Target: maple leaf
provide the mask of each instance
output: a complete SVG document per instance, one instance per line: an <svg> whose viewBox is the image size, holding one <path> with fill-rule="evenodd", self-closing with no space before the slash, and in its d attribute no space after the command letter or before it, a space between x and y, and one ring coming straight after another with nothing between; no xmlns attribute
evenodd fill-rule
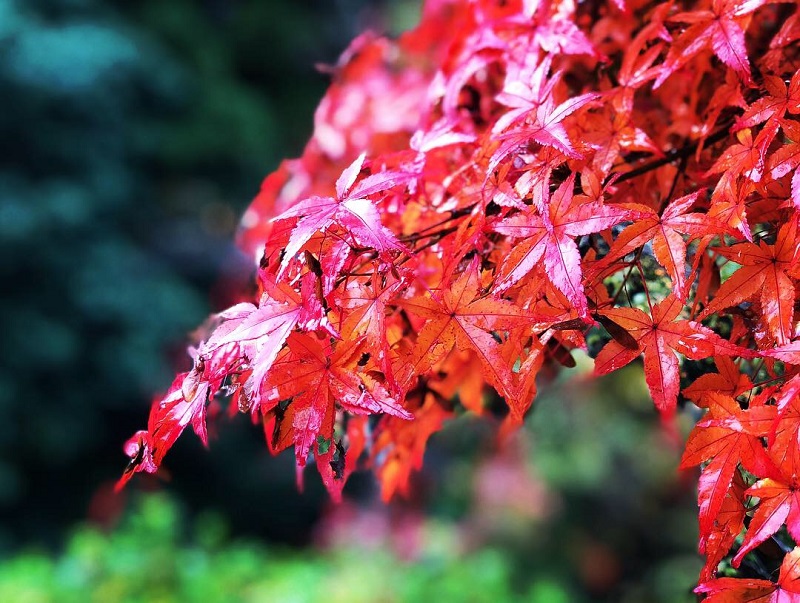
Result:
<svg viewBox="0 0 800 603"><path fill-rule="evenodd" d="M276 452L294 444L298 467L304 466L312 446L316 444L317 455L324 454L333 441L333 423L337 407L354 414L387 413L403 419L411 419L412 415L383 387L378 376L371 373L369 364L360 364L363 352L362 339L334 346L328 338L320 338L312 334L294 333L287 338L287 345L276 360L267 378L261 385L261 404L259 411L264 415L272 412L273 423L271 446Z"/></svg>
<svg viewBox="0 0 800 603"><path fill-rule="evenodd" d="M703 469L698 495L700 531L704 536L711 533L739 463L752 473L763 474L770 470L772 465L760 440L769 433L776 416L776 409L772 406L757 406L743 411L738 402L729 396L717 393L710 393L705 396L704 403L709 409L708 414L698 422L690 434L680 464L681 468L687 468L711 460Z"/></svg>
<svg viewBox="0 0 800 603"><path fill-rule="evenodd" d="M704 403L705 395L713 392L717 392L734 398L754 388L753 383L747 375L740 372L733 360L727 356L722 355L713 357L719 373L706 373L697 378L692 384L683 390L682 395L699 405Z"/></svg>
<svg viewBox="0 0 800 603"><path fill-rule="evenodd" d="M308 240L318 232L323 231L334 223L340 226L351 235L355 244L370 247L382 254L391 249L403 250L405 248L381 222L380 213L368 196L396 187L408 181L413 174L398 172L380 172L367 177L355 184L363 165L367 153L363 153L344 170L336 182L336 197L312 196L297 203L279 215L273 218L272 222L294 218L299 218L284 251L284 258L281 265L281 271L285 270L289 263Z"/></svg>
<svg viewBox="0 0 800 603"><path fill-rule="evenodd" d="M784 345L760 351L760 355L776 359L788 364L800 365L800 340L797 340Z"/></svg>
<svg viewBox="0 0 800 603"><path fill-rule="evenodd" d="M124 448L131 461L116 486L117 491L131 478L134 473L144 471L152 474L157 471L164 457L187 426L191 424L193 429L204 445L208 444L206 424L206 406L208 402L209 384L200 380L197 368L192 371L178 374L166 394L151 407L147 431L139 431L125 444Z"/></svg>
<svg viewBox="0 0 800 603"><path fill-rule="evenodd" d="M754 182L747 180L740 180L724 176L719 178L717 185L712 193L710 207L708 213L709 217L717 220L725 224L730 228L739 232L746 240L753 242L753 237L747 220L746 203L747 197L754 189Z"/></svg>
<svg viewBox="0 0 800 603"><path fill-rule="evenodd" d="M738 118L735 125L736 129L749 128L765 122L776 122L780 124L786 113L795 114L800 113L800 71L794 73L788 85L784 81L781 77L774 75L764 75L763 84L768 94L757 99L746 109L743 115Z"/></svg>
<svg viewBox="0 0 800 603"><path fill-rule="evenodd" d="M167 393L152 405L147 430L138 432L125 444L125 451L132 460L116 487L121 487L135 472L144 471L152 473L158 469L165 455L189 423L205 446L208 442L206 426L206 405L219 389L223 381L229 374L241 369L241 351L246 345L244 341L225 339L231 333L242 332L241 326L258 310L252 304L242 303L212 317L211 322L216 324L207 341L202 342L197 349L189 349L194 359L193 370L177 375ZM279 338L275 343L279 349L284 340ZM294 327L295 321L290 321L289 330Z"/></svg>
<svg viewBox="0 0 800 603"><path fill-rule="evenodd" d="M425 154L435 149L438 149L452 145L470 143L476 141L476 136L470 133L466 133L455 131L459 121L452 118L443 117L431 126L427 128L417 130L411 138L409 142L409 148L418 152L418 159L424 159Z"/></svg>
<svg viewBox="0 0 800 603"><path fill-rule="evenodd" d="M354 341L362 338L365 352L375 357L381 370L396 389L396 385L391 366L386 320L387 304L402 288L402 281L395 281L381 286L377 271L369 283L354 281L350 282L345 290L341 291L337 301L342 313L339 330L344 341Z"/></svg>
<svg viewBox="0 0 800 603"><path fill-rule="evenodd" d="M306 273L301 280L301 295L287 287L273 289L273 295L281 297L282 301L272 298L268 292L264 293L258 306L250 304L240 304L236 306L235 319L229 312L228 319L213 332L209 338L197 351L198 358L203 360L205 368L204 375L208 378L209 367L214 367L219 363L212 360L232 346L252 370L244 385L248 398L258 405L260 401L259 389L290 333L297 327L310 332L319 329L333 336L338 336L328 322L324 309L316 294L316 281L313 273Z"/></svg>
<svg viewBox="0 0 800 603"><path fill-rule="evenodd" d="M652 317L637 308L605 308L598 312L625 329L636 339L638 346L635 350L614 340L609 341L598 354L595 363L595 375L605 375L626 365L643 353L645 376L647 384L656 407L665 417L674 414L680 386L679 362L676 351L693 360L698 360L719 354L752 356L751 352L725 340L708 328L692 320L676 320L685 307L673 294L652 308Z"/></svg>
<svg viewBox="0 0 800 603"><path fill-rule="evenodd" d="M558 188L549 200L545 199L543 203L545 209L540 213L531 208L503 219L490 226L494 231L522 241L515 245L501 266L496 283L496 291L503 292L530 272L537 263L543 261L547 275L556 288L564 294L577 311L580 317L588 317L588 307L582 283L581 256L573 237L595 233L624 221L638 218L640 214L626 207L576 199L573 195L575 176L573 172Z"/></svg>
<svg viewBox="0 0 800 603"><path fill-rule="evenodd" d="M800 547L796 547L785 556L781 565L779 578L777 583L767 580L732 578L719 578L707 581L696 588L695 592L699 594L707 594L706 603L735 603L739 602L758 603L791 603L798 600L800 596Z"/></svg>
<svg viewBox="0 0 800 603"><path fill-rule="evenodd" d="M769 43L769 48L762 58L762 63L767 70L777 73L781 73L785 62L787 58L791 53L790 47L800 39L800 13L795 12L784 20L780 29L772 38Z"/></svg>
<svg viewBox="0 0 800 603"><path fill-rule="evenodd" d="M497 97L498 102L510 108L495 123L491 131L493 137L502 141L500 146L493 155L488 169L490 173L506 156L516 148L532 141L555 148L568 157L578 158L579 154L574 149L562 122L568 116L600 96L596 93L588 93L572 97L557 105L553 96L554 89L562 74L557 73L548 81L547 76L552 61L548 54L533 72L529 83L514 79L507 81L502 92Z"/></svg>
<svg viewBox="0 0 800 603"><path fill-rule="evenodd" d="M796 478L788 477L781 470L777 472L771 472L774 477L769 477L759 480L746 491L746 495L756 497L759 501L741 546L732 560L732 565L738 568L745 555L778 531L785 522L789 534L797 541L800 537L800 483Z"/></svg>
<svg viewBox="0 0 800 603"><path fill-rule="evenodd" d="M707 235L715 229L721 230L725 227L704 213L686 213L695 203L702 191L698 191L671 201L660 215L652 209L645 206L636 206L640 213L634 222L620 233L607 254L599 263L599 267L603 267L648 243L652 243L653 252L657 260L667 271L672 281L672 291L679 300L686 301L688 294L688 285L685 274L686 270L686 246L682 234L687 235L691 238Z"/></svg>
<svg viewBox="0 0 800 603"><path fill-rule="evenodd" d="M388 502L396 492L407 494L410 474L412 470L417 470L421 468L427 443L432 434L440 430L444 422L453 415L451 411L445 410L432 393L423 394L421 401L412 401L414 421L402 421L392 416L384 417L380 423L374 440L375 444L371 452L371 460L376 469L381 485L381 499Z"/></svg>
<svg viewBox="0 0 800 603"><path fill-rule="evenodd" d="M648 81L656 77L662 68L660 65L653 67L653 64L661 54L665 43L672 40L664 24L664 20L672 7L668 2L654 7L649 20L636 35L630 43L626 44L617 79L620 85L618 89L611 92L610 97L615 108L625 114L630 115L633 109L635 91Z"/></svg>
<svg viewBox="0 0 800 603"><path fill-rule="evenodd" d="M779 228L774 245L770 245L762 240L757 243L744 242L728 247L714 248L718 254L742 266L723 282L716 295L700 315L701 319L727 308L758 296L760 301L762 315L770 335L778 345L785 345L791 337L794 308L795 290L794 283L788 272L793 269L800 255L800 246L797 240L797 221L793 220Z"/></svg>
<svg viewBox="0 0 800 603"><path fill-rule="evenodd" d="M324 485L334 502L341 502L343 489L349 477L357 467L359 459L365 449L369 437L368 416L362 415L348 415L346 426L346 434L338 441L332 439L330 442L318 439L318 447L315 454L316 464Z"/></svg>
<svg viewBox="0 0 800 603"><path fill-rule="evenodd" d="M735 178L741 174L753 182L760 182L765 168L765 158L767 149L777 130L777 123L762 129L754 139L749 128L739 130L736 134L739 143L728 146L713 165L706 173L705 177L723 172L726 178Z"/></svg>
<svg viewBox="0 0 800 603"><path fill-rule="evenodd" d="M773 461L790 479L795 480L800 477L800 375L795 375L783 385L775 395L777 407L777 416L768 437L768 454Z"/></svg>
<svg viewBox="0 0 800 603"><path fill-rule="evenodd" d="M606 60L597 50L573 20L575 15L565 13L564 7L544 2L536 2L539 12L534 37L535 42L546 52L548 57L563 54L585 54L599 59Z"/></svg>
<svg viewBox="0 0 800 603"><path fill-rule="evenodd" d="M511 303L480 291L480 275L477 262L473 261L449 286L430 295L415 297L402 302L403 307L415 315L427 319L417 336L409 367L414 375L426 373L455 347L460 350L469 350L476 354L480 361L484 378L504 397L513 411L526 404L525 400L518 399L517 380L510 364L502 355L501 345L498 341L506 332L532 326L539 318Z"/></svg>
<svg viewBox="0 0 800 603"><path fill-rule="evenodd" d="M581 125L585 132L584 141L590 145L595 151L592 160L592 165L598 169L602 174L607 175L622 151L651 153L656 156L662 156L661 150L657 147L644 130L634 125L629 114L624 111L614 111L610 114L594 114L587 117Z"/></svg>
<svg viewBox="0 0 800 603"><path fill-rule="evenodd" d="M746 508L744 504L746 486L740 472L734 471L732 480L725 494L721 505L714 518L713 529L708 533L701 533L698 550L707 558L700 576L700 582L705 582L713 577L721 560L726 556L744 527ZM719 472L712 469L701 473L698 486L699 498L705 500L715 489Z"/></svg>
<svg viewBox="0 0 800 603"><path fill-rule="evenodd" d="M768 163L771 177L777 180L794 171L791 181L791 195L792 203L796 211L800 212L800 172L798 168L800 164L800 123L793 121L784 121L783 126L784 132L790 141L775 151L770 157Z"/></svg>
<svg viewBox="0 0 800 603"><path fill-rule="evenodd" d="M508 18L508 22L519 26L520 32L519 39L523 41L521 53L525 55L531 54L531 47L539 46L549 56L583 54L603 60L607 59L595 47L575 22L575 6L543 2L536 0L523 0L521 14L514 15ZM533 25L533 37L527 33L532 21Z"/></svg>
<svg viewBox="0 0 800 603"><path fill-rule="evenodd" d="M124 453L130 458L129 462L120 478L116 483L114 487L115 492L120 492L131 478L138 472L156 473L159 467L157 466L153 458L153 443L148 430L139 430L132 437L127 440L123 446Z"/></svg>
<svg viewBox="0 0 800 603"><path fill-rule="evenodd" d="M654 83L655 88L659 87L668 77L696 54L710 45L721 61L733 69L746 84L752 84L750 66L746 50L744 31L740 24L741 18L751 13L768 1L766 0L712 0L711 10L697 10L679 13L670 17L670 21L687 23L691 25L674 42L662 66L662 71Z"/></svg>
<svg viewBox="0 0 800 603"><path fill-rule="evenodd" d="M486 385L480 360L476 354L469 350L461 351L457 349L453 349L440 364L436 375L431 375L426 382L426 387L440 396L442 400L452 400L457 396L460 404L465 408L479 415L484 413L484 390Z"/></svg>
<svg viewBox="0 0 800 603"><path fill-rule="evenodd" d="M461 92L473 76L485 69L493 62L498 60L502 52L507 49L508 43L504 40L490 27L483 27L467 36L460 41L460 50L453 59L454 66L450 69L445 69L450 73L439 72L431 88L441 88L442 106L445 116L452 119L457 116Z"/></svg>

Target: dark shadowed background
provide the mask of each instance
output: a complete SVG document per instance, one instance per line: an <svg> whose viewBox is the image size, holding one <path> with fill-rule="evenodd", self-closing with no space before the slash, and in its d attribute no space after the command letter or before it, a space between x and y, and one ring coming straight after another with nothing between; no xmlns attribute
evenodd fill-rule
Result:
<svg viewBox="0 0 800 603"><path fill-rule="evenodd" d="M293 595L299 600L419 600L435 596L440 600L619 601L686 601L698 569L692 475L676 475L678 449L662 436L638 369L588 385L576 373L547 388L519 441L500 454L492 444L495 425L464 416L434 439L413 498L385 508L375 501L375 486L369 474L353 477L347 503L334 509L311 474L305 494L296 493L292 454L270 459L259 432L244 418L221 426L208 452L187 432L166 459L164 477L138 477L120 497L110 491L127 461L120 446L134 431L145 427L151 398L169 385L174 370L185 370L185 334L249 287L252 260L240 256L233 243L237 219L280 158L298 155L311 131L313 111L328 81L313 65L334 62L352 37L368 26L392 32L414 25L416 2L351 0L0 0L0 280L0 509L1 601L16 601L43 588L41 600L154 600L214 600L213 575L258 602ZM256 571L269 564L274 574Z"/></svg>

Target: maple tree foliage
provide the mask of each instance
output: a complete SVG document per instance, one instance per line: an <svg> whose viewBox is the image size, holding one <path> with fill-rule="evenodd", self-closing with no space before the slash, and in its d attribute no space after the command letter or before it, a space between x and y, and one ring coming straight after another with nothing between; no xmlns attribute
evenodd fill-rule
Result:
<svg viewBox="0 0 800 603"><path fill-rule="evenodd" d="M331 71L332 82L315 115L314 132L301 158L285 161L269 176L241 222L240 245L258 260L258 296L210 318L191 353L194 363L152 407L147 429L134 435L125 447L131 459L120 486L138 471L156 472L169 448L189 424L205 444L207 418L242 412L262 425L271 452L293 447L301 483L304 465L312 458L335 500L354 469L373 468L385 499L407 491L411 472L421 466L427 440L460 408L488 414L483 395L493 389L508 405L501 434L521 424L536 395L536 377L543 365L572 364L571 349L593 354L597 376L642 359L647 386L665 424L687 403L703 412L686 445L682 467L701 466L698 491L700 551L706 559L697 592L711 601L796 601L798 550L785 543L800 536L800 338L798 290L800 275L800 4L783 0L506 0L427 0L418 27L394 40L366 33L354 41ZM768 540L785 544L778 581L717 576L719 563L728 558L734 568ZM590 333L606 342L599 350L586 345Z"/></svg>

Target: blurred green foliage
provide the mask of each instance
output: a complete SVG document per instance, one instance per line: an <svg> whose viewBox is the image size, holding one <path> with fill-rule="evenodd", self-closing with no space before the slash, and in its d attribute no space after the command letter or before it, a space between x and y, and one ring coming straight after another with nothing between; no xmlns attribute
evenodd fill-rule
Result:
<svg viewBox="0 0 800 603"><path fill-rule="evenodd" d="M62 555L55 557L30 551L17 557L0 567L0 600L21 603L154 602L256 602L277 601L308 602L327 601L331 603L444 601L479 602L528 601L532 603L555 603L573 601L565 587L547 579L531 579L524 596L511 591L507 555L488 548L461 556L452 545L423 550L415 561L402 561L386 551L365 550L355 546L320 552L302 552L290 549L270 548L244 541L227 540L224 526L217 517L204 516L188 536L188 544L182 544L178 507L163 496L146 497L122 526L109 535L88 527L75 531ZM448 528L439 529L439 537L445 539L450 535Z"/></svg>

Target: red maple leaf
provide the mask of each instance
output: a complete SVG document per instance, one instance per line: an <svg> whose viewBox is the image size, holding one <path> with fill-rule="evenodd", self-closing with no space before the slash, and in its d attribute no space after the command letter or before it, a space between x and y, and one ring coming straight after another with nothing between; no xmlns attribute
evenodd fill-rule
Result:
<svg viewBox="0 0 800 603"><path fill-rule="evenodd" d="M744 31L740 23L742 19L767 2L767 0L712 0L710 10L697 10L679 13L670 17L671 21L691 24L673 43L662 67L662 71L654 83L654 87L658 87L675 71L702 50L710 46L721 61L733 69L747 85L752 83L749 60L747 56Z"/></svg>
<svg viewBox="0 0 800 603"><path fill-rule="evenodd" d="M777 123L762 129L754 139L750 128L739 130L736 134L739 143L728 146L705 175L722 174L724 178L732 179L742 175L753 182L760 182L765 169L766 154L769 144L777 132Z"/></svg>
<svg viewBox="0 0 800 603"><path fill-rule="evenodd" d="M729 396L717 393L709 393L703 401L709 409L708 414L695 426L688 439L681 463L683 469L711 460L703 469L698 492L700 532L703 536L711 534L736 470L739 464L752 473L765 474L772 466L762 442L772 427L776 414L776 407L763 405L743 410L738 402Z"/></svg>
<svg viewBox="0 0 800 603"><path fill-rule="evenodd" d="M206 423L206 409L208 401L209 387L208 383L199 380L197 369L178 374L174 380L166 395L154 403L150 411L147 430L138 432L125 443L124 450L131 460L115 487L118 491L134 474L143 471L154 474L158 469L165 455L173 445L186 427L191 424L195 432L205 446L208 442Z"/></svg>
<svg viewBox="0 0 800 603"><path fill-rule="evenodd" d="M749 351L731 343L697 322L689 320L676 320L685 307L675 296L671 295L652 308L652 317L637 308L606 308L598 312L629 332L637 340L638 348L627 347L615 340L608 341L595 360L595 374L602 376L626 365L643 353L645 378L655 405L663 415L668 416L674 413L680 386L679 362L676 351L695 361L719 354L736 355L752 355Z"/></svg>
<svg viewBox="0 0 800 603"><path fill-rule="evenodd" d="M217 325L206 340L190 351L194 359L193 370L178 375L166 394L152 406L146 432L137 432L125 446L125 451L133 459L118 486L124 484L135 471L155 472L166 454L189 423L203 443L207 445L206 408L209 401L220 389L225 378L234 373L243 372L249 376L245 386L248 401L268 371L289 334L303 318L309 327L318 328L324 319L324 314L315 313L313 305L306 307L296 303L282 303L271 298L265 293L259 306L247 303L238 304L211 318ZM275 290L284 294L293 293L289 288Z"/></svg>
<svg viewBox="0 0 800 603"><path fill-rule="evenodd" d="M196 356L204 365L203 377L208 380L223 378L229 370L219 370L219 357L234 354L243 364L242 368L250 369L251 373L243 386L250 402L260 404L260 386L289 335L296 328L306 331L322 330L332 336L338 336L330 325L316 290L317 281L315 275L309 272L301 278L301 295L286 286L276 287L264 293L258 306L250 304L240 304L235 307L237 311L235 317L231 316L214 331L206 342L197 349Z"/></svg>
<svg viewBox="0 0 800 603"><path fill-rule="evenodd" d="M390 347L387 338L387 323L386 319L387 305L402 288L402 281L394 281L382 286L381 281L376 272L370 282L365 283L355 279L347 283L347 287L336 296L335 300L341 314L338 326L342 339L346 341L355 341L363 338L364 351L374 357L381 370L396 389L391 363Z"/></svg>
<svg viewBox="0 0 800 603"><path fill-rule="evenodd" d="M754 549L775 533L785 524L789 533L796 542L800 537L800 483L798 479L787 476L781 471L773 472L771 477L760 479L746 491L746 495L759 498L758 503L743 541L732 561L733 567L738 567L747 553Z"/></svg>
<svg viewBox="0 0 800 603"><path fill-rule="evenodd" d="M734 471L732 480L725 494L719 509L714 518L713 529L709 532L700 534L698 551L706 557L705 563L700 575L700 582L705 582L713 577L718 567L719 562L729 553L730 549L743 529L747 509L744 504L746 486L740 472ZM719 472L712 470L701 474L698 486L699 498L704 501L710 493L714 493Z"/></svg>
<svg viewBox="0 0 800 603"><path fill-rule="evenodd" d="M478 264L474 261L450 285L429 295L415 297L402 302L403 307L416 316L427 319L417 336L408 368L416 375L425 373L446 356L455 347L460 350L469 350L479 358L484 378L505 398L513 412L519 413L519 408L528 406L531 400L519 399L519 375L513 371L512 364L503 355L502 346L508 332L528 329L537 321L537 317L510 302L500 299L493 294L481 291Z"/></svg>
<svg viewBox="0 0 800 603"><path fill-rule="evenodd" d="M380 213L374 203L367 197L407 182L413 175L400 172L380 172L367 177L356 185L356 181L363 166L366 154L362 153L351 165L344 170L336 182L336 197L313 196L301 201L274 218L273 222L294 218L299 218L292 232L285 250L280 270L284 270L306 242L313 236L335 223L351 236L354 244L370 247L382 253L392 249L404 249L391 231L381 224Z"/></svg>
<svg viewBox="0 0 800 603"><path fill-rule="evenodd" d="M690 239L724 229L724 226L706 214L693 212L687 213L697 200L700 190L672 201L666 206L660 216L655 210L645 206L636 206L640 214L633 223L620 233L607 254L599 264L601 268L651 242L653 251L657 260L667 271L672 281L672 291L679 300L686 301L688 294L688 283L686 279L686 244L682 235L689 235Z"/></svg>
<svg viewBox="0 0 800 603"><path fill-rule="evenodd" d="M796 340L787 344L764 350L759 353L763 356L776 359L788 364L800 365L800 340Z"/></svg>
<svg viewBox="0 0 800 603"><path fill-rule="evenodd" d="M569 157L580 157L574 149L562 122L568 116L600 96L596 93L588 93L571 97L557 105L554 96L554 89L562 76L558 73L548 80L547 76L551 63L551 58L548 54L531 74L529 82L511 78L497 97L497 101L511 109L502 115L495 123L491 131L493 137L502 141L499 147L492 156L488 170L490 174L498 164L517 147L532 142L552 147Z"/></svg>
<svg viewBox="0 0 800 603"><path fill-rule="evenodd" d="M385 501L389 501L396 492L407 494L411 471L421 469L427 443L431 436L442 428L442 424L454 413L445 409L433 393L414 394L409 402L409 407L413 409L414 421L403 421L390 415L383 418L377 428L371 455L371 462L375 466L381 485L381 498Z"/></svg>
<svg viewBox="0 0 800 603"><path fill-rule="evenodd" d="M785 556L780 569L780 574L777 583L768 580L733 578L719 578L707 581L696 588L695 592L699 594L707 594L706 603L792 603L797 601L800 596L800 547L796 547Z"/></svg>
<svg viewBox="0 0 800 603"><path fill-rule="evenodd" d="M381 378L368 361L362 362L362 339L333 345L329 338L305 333L294 333L287 339L287 345L275 361L267 378L261 385L261 404L258 410L269 419L272 429L271 447L275 452L294 444L298 467L303 467L312 446L316 445L316 454L324 456L333 442L334 421L337 407L356 415L386 413L405 419L413 418L381 383Z"/></svg>
<svg viewBox="0 0 800 603"><path fill-rule="evenodd" d="M780 124L787 113L794 114L800 113L800 71L794 73L790 81L787 85L782 78L775 75L766 75L763 79L763 84L768 94L755 100L736 121L736 129L749 128L762 123L774 121Z"/></svg>
<svg viewBox="0 0 800 603"><path fill-rule="evenodd" d="M797 239L797 220L795 219L779 228L774 245L761 240L758 244L747 242L713 249L720 255L742 266L723 282L716 295L700 315L700 319L747 300L758 297L764 322L770 335L778 345L785 345L791 339L794 310L795 289L793 280L788 273L793 270L800 254L800 246Z"/></svg>
<svg viewBox="0 0 800 603"><path fill-rule="evenodd" d="M610 110L602 114L594 113L587 116L581 123L581 127L584 132L583 141L591 146L594 150L592 165L604 175L608 174L622 152L640 152L661 156L661 152L644 130L634 125L628 112L615 110Z"/></svg>
<svg viewBox="0 0 800 603"><path fill-rule="evenodd" d="M795 210L800 211L800 172L798 168L800 164L800 123L788 120L783 122L783 129L788 141L771 155L768 161L768 167L772 178L777 180L793 172L791 180L791 199Z"/></svg>
<svg viewBox="0 0 800 603"><path fill-rule="evenodd" d="M768 454L775 464L791 479L796 479L800 477L800 375L796 375L783 384L775 395L777 407L777 416L768 438Z"/></svg>
<svg viewBox="0 0 800 603"><path fill-rule="evenodd" d="M683 390L682 395L699 405L704 404L704 395L716 392L735 398L745 392L750 391L754 387L752 382L746 374L742 373L732 359L727 356L722 355L713 357L719 373L706 373L697 378L692 384Z"/></svg>
<svg viewBox="0 0 800 603"><path fill-rule="evenodd" d="M581 258L574 237L598 232L624 221L638 218L641 214L627 207L601 203L578 198L573 195L575 177L574 172L560 185L551 198L542 200L543 211L536 211L533 207L503 219L491 226L494 231L519 240L500 267L496 284L496 291L503 291L512 286L532 270L534 266L543 261L546 274L558 290L562 292L573 305L581 317L588 317L588 307L582 281Z"/></svg>
<svg viewBox="0 0 800 603"><path fill-rule="evenodd" d="M771 71L780 73L784 62L791 52L791 47L796 44L800 37L800 13L795 12L783 21L780 29L769 42L769 49L765 53L761 60L762 64Z"/></svg>

